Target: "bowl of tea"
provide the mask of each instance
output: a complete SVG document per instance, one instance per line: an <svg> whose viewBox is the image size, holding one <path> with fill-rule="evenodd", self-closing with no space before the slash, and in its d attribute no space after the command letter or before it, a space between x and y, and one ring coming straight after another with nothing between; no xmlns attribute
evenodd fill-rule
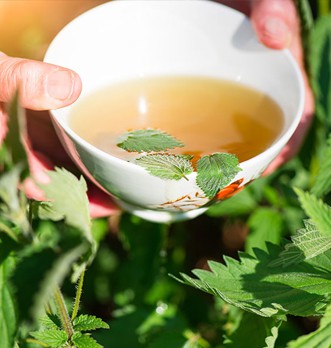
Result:
<svg viewBox="0 0 331 348"><path fill-rule="evenodd" d="M217 204L238 192L253 180L259 177L288 141L298 125L303 108L304 93L303 82L298 67L289 52L268 49L258 42L249 19L239 12L215 2L198 0L194 1L113 1L96 7L73 20L55 38L46 52L45 61L74 69L82 78L83 92L74 105L51 112L56 130L66 149L82 172L97 185L110 194L122 208L146 219L159 222L168 222L196 217L213 204Z"/></svg>

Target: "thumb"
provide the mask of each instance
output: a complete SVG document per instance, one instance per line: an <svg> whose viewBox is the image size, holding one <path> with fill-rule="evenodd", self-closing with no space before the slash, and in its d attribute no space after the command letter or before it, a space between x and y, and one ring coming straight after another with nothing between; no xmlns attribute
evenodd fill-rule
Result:
<svg viewBox="0 0 331 348"><path fill-rule="evenodd" d="M278 49L288 48L291 44L293 39L299 35L300 27L295 5L293 0L252 0L251 19L258 37L262 43L271 48Z"/></svg>
<svg viewBox="0 0 331 348"><path fill-rule="evenodd" d="M60 108L71 104L77 99L81 91L81 81L78 75L71 70L58 66L37 61L18 58L9 57L0 52L0 102L8 102L16 91L19 90L20 96L20 102L23 107L35 110L47 110Z"/></svg>

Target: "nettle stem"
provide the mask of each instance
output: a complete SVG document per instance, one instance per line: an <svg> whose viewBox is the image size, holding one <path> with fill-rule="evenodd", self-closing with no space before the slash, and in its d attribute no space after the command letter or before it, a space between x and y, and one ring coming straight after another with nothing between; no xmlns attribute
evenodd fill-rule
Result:
<svg viewBox="0 0 331 348"><path fill-rule="evenodd" d="M77 316L79 309L80 303L83 287L85 273L85 269L81 274L77 285L77 288L75 300L73 310L71 317L71 321L73 321Z"/></svg>
<svg viewBox="0 0 331 348"><path fill-rule="evenodd" d="M30 338L29 338L25 340L27 341L26 342L39 345L43 347L49 347L48 345L38 340Z"/></svg>
<svg viewBox="0 0 331 348"><path fill-rule="evenodd" d="M65 330L68 335L69 339L71 338L74 332L73 329L72 323L65 304L63 296L59 287L57 286L55 290L54 296L54 300L56 304L61 323L63 330Z"/></svg>

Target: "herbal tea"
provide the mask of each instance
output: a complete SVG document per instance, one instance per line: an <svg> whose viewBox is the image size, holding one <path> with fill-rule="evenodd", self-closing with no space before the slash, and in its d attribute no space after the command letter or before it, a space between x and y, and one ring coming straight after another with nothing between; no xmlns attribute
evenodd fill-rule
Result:
<svg viewBox="0 0 331 348"><path fill-rule="evenodd" d="M262 93L237 83L205 77L181 77L163 77L139 79L111 85L84 98L73 108L70 120L72 129L85 140L100 149L113 155L125 159L135 156L116 146L118 138L127 131L150 128L162 130L180 140L185 146L168 152L180 154L188 154L200 156L217 152L226 152L236 155L240 162L250 159L265 150L275 141L282 131L284 122L282 110L271 98Z"/></svg>

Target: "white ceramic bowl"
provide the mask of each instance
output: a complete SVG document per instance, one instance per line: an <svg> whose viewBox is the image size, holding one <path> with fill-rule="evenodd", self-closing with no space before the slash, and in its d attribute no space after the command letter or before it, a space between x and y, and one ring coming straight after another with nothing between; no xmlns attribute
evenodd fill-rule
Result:
<svg viewBox="0 0 331 348"><path fill-rule="evenodd" d="M285 126L279 137L267 150L255 157L240 164L242 170L234 179L231 185L223 190L217 197L221 199L229 197L237 190L259 176L285 145L297 127L303 109L304 93L303 82L298 68L289 52L268 49L258 42L249 20L242 14L222 5L209 1L200 0L188 1L123 1L117 0L97 7L83 14L70 23L59 33L51 44L44 61L73 69L82 77L83 91L78 101L91 92L114 83L126 80L163 75L181 75L204 76L230 80L242 83L270 95L281 107L285 116ZM166 222L195 217L205 211L210 203L218 200L206 198L195 182L196 173L189 174L189 182L183 179L179 181L163 180L147 173L144 168L114 157L96 148L79 137L68 125L68 119L72 106L52 111L55 128L67 150L84 174L113 196L123 208L147 219L160 222Z"/></svg>

